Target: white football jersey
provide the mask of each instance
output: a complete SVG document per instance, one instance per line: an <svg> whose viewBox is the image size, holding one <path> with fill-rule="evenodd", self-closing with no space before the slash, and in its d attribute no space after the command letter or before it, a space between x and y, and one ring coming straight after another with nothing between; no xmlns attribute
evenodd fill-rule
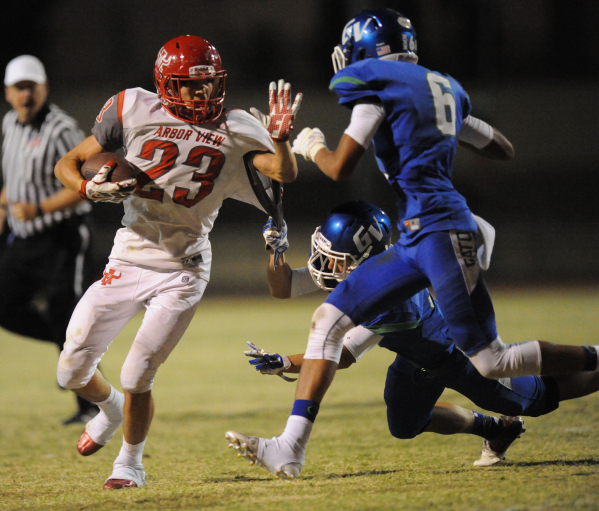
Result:
<svg viewBox="0 0 599 511"><path fill-rule="evenodd" d="M137 190L133 196L124 201L125 214L122 222L124 227L117 232L110 257L145 266L178 270L196 266L203 259L208 262L210 255L209 235L224 199L233 198L253 205L263 210L251 187L242 156L251 151L274 151L274 145L267 131L258 120L243 110L227 110L215 122L197 125L186 123L172 116L162 107L158 95L139 88L125 90L109 99L98 116L92 132L105 151L113 152L121 147L125 148L127 160L137 167ZM265 176L263 182L270 183Z"/></svg>

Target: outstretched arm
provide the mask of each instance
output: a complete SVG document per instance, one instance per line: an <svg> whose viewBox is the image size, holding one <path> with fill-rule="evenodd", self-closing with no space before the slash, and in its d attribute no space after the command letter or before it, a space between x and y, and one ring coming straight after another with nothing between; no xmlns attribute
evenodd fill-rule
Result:
<svg viewBox="0 0 599 511"><path fill-rule="evenodd" d="M514 157L515 153L513 146L509 141L502 133L485 122L469 115L464 121L460 133L458 142L460 146L464 147L476 153L491 159L502 160L508 160Z"/></svg>
<svg viewBox="0 0 599 511"><path fill-rule="evenodd" d="M342 350L341 358L337 369L344 369L349 367L356 362L356 360L348 348L344 346ZM301 369L302 361L303 363L304 354L298 354L294 355L291 355L287 357L292 365L286 370L283 372L295 373L299 373Z"/></svg>
<svg viewBox="0 0 599 511"><path fill-rule="evenodd" d="M365 152L365 149L349 135L343 134L336 150L331 151L324 147L315 154L314 161L323 173L335 181L342 181L348 179L353 173L359 161Z"/></svg>
<svg viewBox="0 0 599 511"><path fill-rule="evenodd" d="M296 179L298 172L297 162L294 154L292 153L289 141L283 142L274 142L275 153L259 153L254 157L253 162L258 171L267 177L280 182L287 183L292 182Z"/></svg>
<svg viewBox="0 0 599 511"><path fill-rule="evenodd" d="M337 149L332 151L327 148L324 134L317 128L305 128L294 141L292 149L295 153L303 155L306 160L315 162L321 171L333 180L338 181L344 180L350 177L354 171L359 161L369 146L377 130L384 118L385 113L382 105L366 101L356 103L352 110L352 114L350 124L340 139Z"/></svg>
<svg viewBox="0 0 599 511"><path fill-rule="evenodd" d="M243 352L247 357L255 357L248 362L258 371L266 375L279 375L282 373L299 373L304 359L304 354L299 354L286 356L275 353L269 353L248 342L247 344L251 349ZM350 367L356 360L351 352L344 346L342 350L341 358L339 364L338 369L342 369Z"/></svg>
<svg viewBox="0 0 599 511"><path fill-rule="evenodd" d="M278 83L271 82L269 88L269 115L265 115L255 108L250 109L251 113L259 120L268 131L274 143L275 153L261 153L256 155L253 161L254 165L261 173L270 178L282 182L291 182L295 180L298 172L296 160L289 143L290 132L292 128L303 97L301 93L297 94L291 106L291 85L279 79Z"/></svg>

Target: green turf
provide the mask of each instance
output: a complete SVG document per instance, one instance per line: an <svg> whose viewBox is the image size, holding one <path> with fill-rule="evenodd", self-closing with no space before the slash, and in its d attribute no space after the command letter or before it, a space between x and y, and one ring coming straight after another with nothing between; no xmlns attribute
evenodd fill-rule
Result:
<svg viewBox="0 0 599 511"><path fill-rule="evenodd" d="M281 433L293 400L294 386L280 379L254 374L241 354L247 340L266 348L287 353L304 351L311 314L321 297L285 302L268 299L206 299L183 340L158 375L155 387L156 413L144 459L149 485L137 490L105 491L101 488L120 446L120 436L91 458L80 457L74 448L82 427L62 427L59 422L75 409L72 395L58 390L55 380L56 353L52 347L0 333L0 509L30 510L193 509L285 509L334 510L431 509L484 510L599 509L597 430L599 413L596 395L563 404L557 412L545 417L526 420L527 433L510 450L507 464L489 469L473 469L472 462L480 455L481 439L467 435L448 437L426 434L408 442L392 439L387 430L382 392L386 368L394 357L384 349L375 349L353 368L338 374L319 414L301 479L289 485L235 457L223 437L227 428L258 435L272 436ZM502 339L508 342L537 338L580 344L596 344L599 300L595 291L556 290L497 292L494 297ZM119 369L141 317L136 319L116 341L103 360L105 374L117 384ZM449 391L443 399L468 407L468 401Z"/></svg>

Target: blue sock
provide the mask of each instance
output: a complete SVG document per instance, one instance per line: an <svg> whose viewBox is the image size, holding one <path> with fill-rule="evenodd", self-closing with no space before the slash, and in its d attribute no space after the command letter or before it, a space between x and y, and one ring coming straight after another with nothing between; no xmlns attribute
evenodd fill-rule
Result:
<svg viewBox="0 0 599 511"><path fill-rule="evenodd" d="M485 438L487 440L493 440L500 434L502 427L499 419L493 416L486 416L478 412L474 412L474 424L472 434Z"/></svg>
<svg viewBox="0 0 599 511"><path fill-rule="evenodd" d="M306 418L312 422L314 422L318 413L320 404L310 400L295 400L291 414L299 416Z"/></svg>

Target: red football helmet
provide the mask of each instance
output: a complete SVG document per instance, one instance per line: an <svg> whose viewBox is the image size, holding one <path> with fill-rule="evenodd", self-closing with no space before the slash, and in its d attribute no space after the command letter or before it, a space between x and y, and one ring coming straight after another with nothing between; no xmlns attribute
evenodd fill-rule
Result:
<svg viewBox="0 0 599 511"><path fill-rule="evenodd" d="M217 50L207 41L199 37L187 35L177 37L167 42L158 53L154 70L154 79L158 95L164 108L175 117L186 122L196 124L210 122L217 118L221 113L223 108L222 104L224 100L226 71L222 69L221 59ZM197 99L198 93L199 89L203 91L204 99Z"/></svg>

